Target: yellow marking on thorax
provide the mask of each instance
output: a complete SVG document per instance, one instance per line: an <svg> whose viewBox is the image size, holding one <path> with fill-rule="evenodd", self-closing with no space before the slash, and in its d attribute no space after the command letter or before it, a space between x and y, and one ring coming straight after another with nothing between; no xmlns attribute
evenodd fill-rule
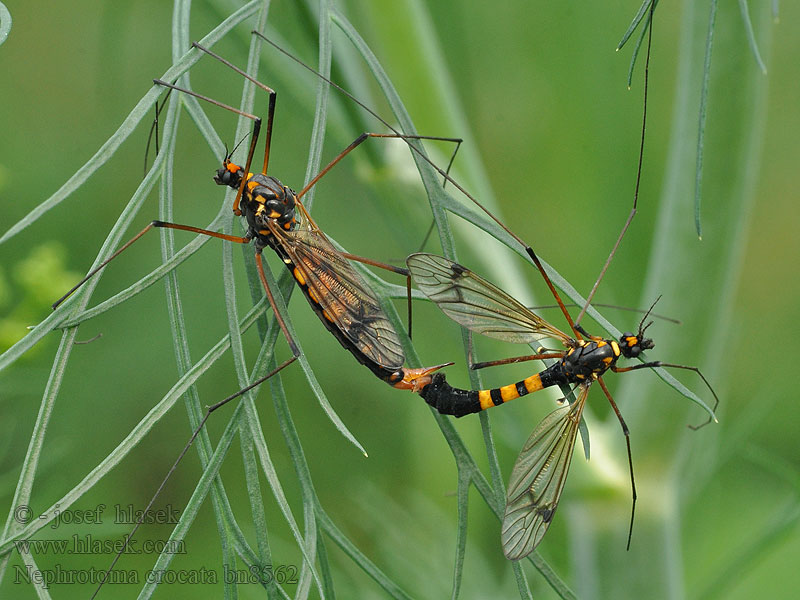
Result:
<svg viewBox="0 0 800 600"><path fill-rule="evenodd" d="M611 344L612 349L615 357L619 357L621 353L618 343L616 341L612 341Z"/></svg>

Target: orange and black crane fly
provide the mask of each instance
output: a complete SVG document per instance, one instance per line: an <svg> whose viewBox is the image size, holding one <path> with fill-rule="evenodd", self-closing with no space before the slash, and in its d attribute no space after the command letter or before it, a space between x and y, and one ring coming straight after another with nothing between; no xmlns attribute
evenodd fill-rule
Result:
<svg viewBox="0 0 800 600"><path fill-rule="evenodd" d="M580 325L572 325L573 335L565 334L508 294L463 266L440 256L419 252L408 257L407 263L412 279L420 290L451 318L470 331L509 342L531 344L545 338L555 339L565 346L563 350L539 349L536 354L472 365L477 368L531 360L555 360L549 367L520 381L493 389L469 390L452 387L442 373L435 373L430 384L419 392L428 404L441 413L459 417L484 410L555 385L571 386L575 392L575 401L555 410L539 424L523 447L512 470L508 486L501 535L503 551L509 559L517 560L529 554L540 542L554 516L569 468L583 410L592 384L597 382L609 401L622 426L627 445L634 507L636 496L628 428L602 377L609 370L617 373L656 367L671 367L695 371L708 386L717 403L717 395L697 368L658 361L649 361L626 367L617 367L619 358L634 359L655 346L652 339L645 337L647 313L642 320L636 333L625 333L617 340L588 335ZM556 299L564 310L560 297L556 293Z"/></svg>
<svg viewBox="0 0 800 600"><path fill-rule="evenodd" d="M243 236L234 236L192 226L160 221L152 222L96 268L54 304L55 308L91 277L152 228L167 228L192 232L242 244L253 242L258 273L278 323L292 351L290 362L299 356L300 352L278 311L263 269L262 250L268 246L275 251L292 274L313 309L325 326L356 359L378 377L398 389L418 390L430 381L430 374L445 365L421 368L406 368L402 342L370 287L351 265L350 260L356 260L409 277L405 269L338 252L301 204L301 198L344 157L369 138L435 139L460 143L457 139L414 135L363 133L332 160L298 193L268 173L276 96L276 92L220 56L194 42L194 47L218 60L252 82L268 94L263 167L260 173L250 172L262 125L261 118L192 91L161 80L153 80L158 85L190 95L254 121L245 167L234 164L228 154L214 176L215 183L238 190L232 206L234 214L245 217L247 229Z"/></svg>
<svg viewBox="0 0 800 600"><path fill-rule="evenodd" d="M396 388L413 390L428 383L430 372L441 367L414 369L404 367L405 358L400 340L374 293L344 255L337 251L307 212L294 191L272 176L248 173L226 158L224 165L217 172L214 179L218 184L244 190L238 208L248 225L244 239L253 240L257 256L266 247L272 248L292 274L313 309L325 326L356 359L381 379Z"/></svg>

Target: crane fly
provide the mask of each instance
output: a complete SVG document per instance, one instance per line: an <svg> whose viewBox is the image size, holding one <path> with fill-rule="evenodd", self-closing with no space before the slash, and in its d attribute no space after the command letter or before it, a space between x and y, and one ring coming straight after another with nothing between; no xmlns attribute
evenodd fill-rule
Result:
<svg viewBox="0 0 800 600"><path fill-rule="evenodd" d="M597 382L614 410L625 436L631 482L632 503L628 542L630 548L636 498L629 430L602 377L608 370L618 373L657 367L669 367L695 371L714 396L714 408L709 410L709 423L719 402L715 391L697 367L657 361L642 362L633 366L617 367L617 360L640 358L643 351L654 348L653 340L644 336L651 322L645 323L655 303L644 315L636 333L624 333L618 340L589 335L580 323L636 212L641 177L647 115L647 92L654 2L649 7L647 55L645 63L641 138L633 205L628 217L577 318L573 320L550 278L533 249L501 224L524 248L544 280L570 327L571 334L564 333L505 292L456 262L433 254L417 253L407 258L407 265L415 285L451 318L470 331L509 342L529 344L547 338L559 341L564 349L537 348L536 354L472 365L476 368L533 360L554 360L551 365L521 381L493 389L468 390L451 387L442 373L434 373L430 383L419 392L429 405L441 413L458 417L484 410L554 385L571 387L574 401L557 409L542 420L523 447L513 467L506 493L506 503L501 530L502 549L509 559L518 560L530 554L541 541L554 517L567 476L581 419L590 388Z"/></svg>
<svg viewBox="0 0 800 600"><path fill-rule="evenodd" d="M258 274L277 321L296 359L300 352L275 306L275 301L263 269L262 252L267 246L274 250L295 279L315 313L343 347L378 377L398 389L418 390L430 380L430 373L446 365L413 369L403 367L405 359L400 338L382 308L376 295L350 263L352 259L409 277L405 269L338 251L314 221L301 202L302 197L343 158L369 138L430 139L460 144L460 139L390 133L363 133L341 152L297 193L268 172L276 97L276 92L217 54L195 42L193 47L213 57L246 78L268 94L264 158L261 173L250 172L262 124L261 118L171 83L156 79L153 83L195 97L252 120L251 142L244 167L231 161L232 152L226 156L213 178L218 185L230 187L237 191L232 208L235 215L244 217L248 228L243 236L233 236L197 227L161 221L153 221L85 277L53 305L54 309L89 279L153 228L166 228L191 232L241 244L253 242Z"/></svg>
<svg viewBox="0 0 800 600"><path fill-rule="evenodd" d="M419 368L406 368L401 338L381 306L376 294L351 264L351 259L406 276L410 301L410 281L407 270L339 251L314 221L302 203L303 196L346 156L366 140L373 138L392 138L454 142L458 150L461 139L393 133L363 133L337 155L297 193L268 172L276 98L276 92L217 54L195 42L192 47L220 61L268 94L264 157L261 172L252 172L251 168L262 126L262 118L168 82L156 79L154 84L190 95L253 121L249 149L244 167L232 162L232 152L227 154L213 177L216 184L237 190L232 207L234 215L243 217L246 223L245 235L235 236L193 226L162 221L153 221L89 273L52 306L54 310L76 290L149 231L158 228L186 231L239 244L253 243L257 272L278 324L289 345L292 356L266 375L209 408L143 513L147 514L169 478L205 424L212 412L262 383L298 358L300 351L278 310L263 267L262 252L264 248L272 248L292 275L314 312L337 341L376 376L397 389L418 391L431 382L431 373L451 363ZM125 541L125 547L138 528L138 523ZM119 552L107 572L106 577L123 552ZM409 301L409 336L411 326Z"/></svg>
<svg viewBox="0 0 800 600"><path fill-rule="evenodd" d="M416 286L452 319L470 331L507 342L532 344L546 338L558 340L565 349L539 349L536 354L472 365L478 368L532 360L555 360L549 367L520 381L500 387L482 390L467 390L452 387L441 372L434 374L431 383L419 392L426 402L441 413L459 417L478 412L555 385L572 386L575 392L575 401L559 408L543 419L522 448L509 479L501 536L504 553L509 559L517 560L529 554L540 542L553 518L566 479L581 418L589 390L595 381L599 384L620 421L626 439L634 500L635 494L628 428L602 377L608 370L618 373L654 367L670 367L696 371L719 403L716 394L700 371L695 367L657 361L649 361L626 367L616 366L620 358L633 359L655 346L651 338L646 337L648 311L640 322L637 333L626 332L617 340L588 335L579 325L575 330L575 337L564 333L502 290L463 266L441 256L417 252L408 257L407 265Z"/></svg>

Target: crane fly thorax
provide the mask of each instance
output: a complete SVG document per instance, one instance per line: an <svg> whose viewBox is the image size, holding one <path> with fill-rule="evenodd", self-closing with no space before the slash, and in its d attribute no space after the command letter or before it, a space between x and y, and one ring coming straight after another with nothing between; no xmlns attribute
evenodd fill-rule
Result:
<svg viewBox="0 0 800 600"><path fill-rule="evenodd" d="M619 345L615 340L579 340L575 347L569 349L563 359L563 369L567 377L574 381L582 381L596 379L615 364L621 353Z"/></svg>
<svg viewBox="0 0 800 600"><path fill-rule="evenodd" d="M259 230L266 228L268 221L275 221L282 229L292 230L295 220L296 195L294 191L281 183L277 178L260 174L250 175L244 187L241 206L243 214L248 218L248 223Z"/></svg>
<svg viewBox="0 0 800 600"><path fill-rule="evenodd" d="M238 191L241 186L243 177L245 181L239 205L240 212L247 220L249 226L257 235L268 235L268 222L273 221L283 229L288 231L294 229L295 223L295 209L297 201L295 192L275 177L259 173L245 173L243 168L226 159L223 164L222 168L218 169L213 180L219 185L225 185Z"/></svg>

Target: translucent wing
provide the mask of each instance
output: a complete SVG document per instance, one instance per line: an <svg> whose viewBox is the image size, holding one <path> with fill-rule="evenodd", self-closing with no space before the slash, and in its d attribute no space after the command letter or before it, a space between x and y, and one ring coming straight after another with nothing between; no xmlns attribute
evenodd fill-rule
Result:
<svg viewBox="0 0 800 600"><path fill-rule="evenodd" d="M312 299L316 300L330 320L363 354L376 363L387 368L398 368L403 366L405 359L400 339L381 306L376 296L346 258L339 253L321 231L311 222L294 231L288 232L277 227L271 228L274 235L281 240L284 249L305 281Z"/></svg>
<svg viewBox="0 0 800 600"><path fill-rule="evenodd" d="M516 561L526 556L535 549L548 529L558 505L570 465L579 424L590 384L583 384L574 403L555 410L541 421L523 447L513 468L508 487L505 513L503 519L501 536L503 550L507 558Z"/></svg>
<svg viewBox="0 0 800 600"><path fill-rule="evenodd" d="M443 257L425 253L417 253L407 257L407 265L418 288L433 301L452 319L474 332L513 343L530 343L545 337L558 339L565 343L571 342L571 338L541 318L508 294L464 267Z"/></svg>

